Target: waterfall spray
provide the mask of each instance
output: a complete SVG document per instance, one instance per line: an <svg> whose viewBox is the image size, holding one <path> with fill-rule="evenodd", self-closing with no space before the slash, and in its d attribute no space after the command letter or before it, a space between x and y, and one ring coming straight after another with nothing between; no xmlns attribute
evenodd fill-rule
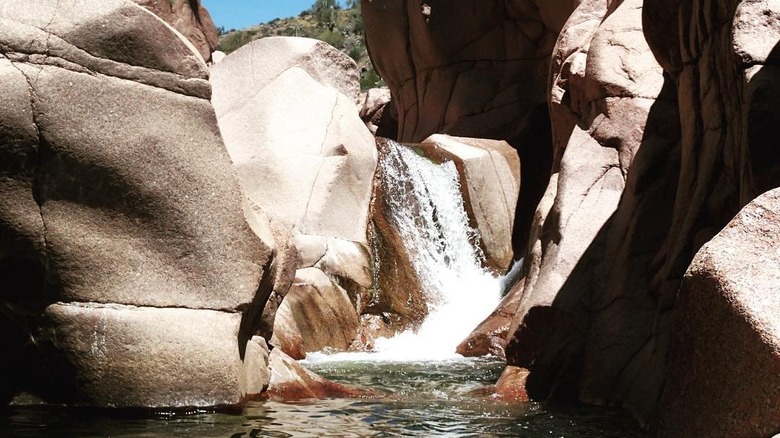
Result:
<svg viewBox="0 0 780 438"><path fill-rule="evenodd" d="M478 232L470 227L460 189L458 172L453 162L435 163L411 149L389 141L388 152L382 156L380 173L383 191L393 225L402 237L412 259L412 264L421 282L430 312L416 332L408 331L389 339L377 339L376 350L396 360L441 359L457 356L454 348L498 305L501 282L482 267L484 256L480 250Z"/></svg>

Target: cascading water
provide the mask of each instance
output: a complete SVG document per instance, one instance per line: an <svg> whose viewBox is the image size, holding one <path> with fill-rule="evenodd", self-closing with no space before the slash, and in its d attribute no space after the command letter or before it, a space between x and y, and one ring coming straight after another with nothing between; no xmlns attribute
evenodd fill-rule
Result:
<svg viewBox="0 0 780 438"><path fill-rule="evenodd" d="M454 352L457 346L498 304L500 297L500 280L480 266L484 257L479 247L479 236L476 230L470 228L460 189L458 173L453 162L438 164L417 154L412 149L389 141L388 150L380 161L380 174L383 191L393 225L402 237L412 259L413 266L421 282L429 308L429 314L416 332L408 331L389 339L378 339L375 344L376 352L368 354L350 354L352 359L407 361L420 360L440 360L460 357ZM333 355L332 360L346 360L345 355ZM318 354L313 361L324 360Z"/></svg>

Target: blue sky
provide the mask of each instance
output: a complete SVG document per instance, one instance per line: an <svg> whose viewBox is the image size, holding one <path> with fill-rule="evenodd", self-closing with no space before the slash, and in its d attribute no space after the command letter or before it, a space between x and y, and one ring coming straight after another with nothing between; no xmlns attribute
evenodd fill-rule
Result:
<svg viewBox="0 0 780 438"><path fill-rule="evenodd" d="M315 0L201 0L202 4L206 7L217 27L223 27L227 30L244 28L253 25L270 21L275 18L282 18L296 16L302 11L312 6Z"/></svg>

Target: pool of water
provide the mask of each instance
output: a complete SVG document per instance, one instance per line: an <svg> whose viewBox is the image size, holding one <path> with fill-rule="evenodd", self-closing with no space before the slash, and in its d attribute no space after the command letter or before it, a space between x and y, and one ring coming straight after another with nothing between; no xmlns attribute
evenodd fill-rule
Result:
<svg viewBox="0 0 780 438"><path fill-rule="evenodd" d="M503 403L477 394L480 389L496 380L504 364L490 359L462 360L402 363L357 361L343 362L320 361L306 364L309 368L336 381L379 389L388 395L372 399L337 399L282 403L274 401L254 402L235 414L200 412L176 415L163 413L142 417L111 413L58 408L12 407L0 412L0 437L174 437L363 437L367 436L390 437L402 436L419 437L443 436L450 437L642 437L643 433L628 416L619 411L581 406L555 406L538 403Z"/></svg>

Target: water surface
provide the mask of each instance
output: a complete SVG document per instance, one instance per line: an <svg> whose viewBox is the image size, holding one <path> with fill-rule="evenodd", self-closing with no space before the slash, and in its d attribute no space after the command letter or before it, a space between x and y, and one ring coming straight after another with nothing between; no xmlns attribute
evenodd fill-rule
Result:
<svg viewBox="0 0 780 438"><path fill-rule="evenodd" d="M91 411L57 408L14 407L0 414L0 436L7 437L229 437L393 437L398 436L421 437L441 436L450 437L616 437L627 438L644 436L629 416L619 411L591 407L553 406L536 403L502 403L487 397L474 395L475 391L495 381L504 365L498 361L488 359L406 363L353 361L349 362L321 362L307 364L310 368L337 381L362 385L382 390L388 396L372 399L335 399L282 403L274 401L253 402L236 414L197 412L187 415L168 415L163 413L143 418Z"/></svg>

